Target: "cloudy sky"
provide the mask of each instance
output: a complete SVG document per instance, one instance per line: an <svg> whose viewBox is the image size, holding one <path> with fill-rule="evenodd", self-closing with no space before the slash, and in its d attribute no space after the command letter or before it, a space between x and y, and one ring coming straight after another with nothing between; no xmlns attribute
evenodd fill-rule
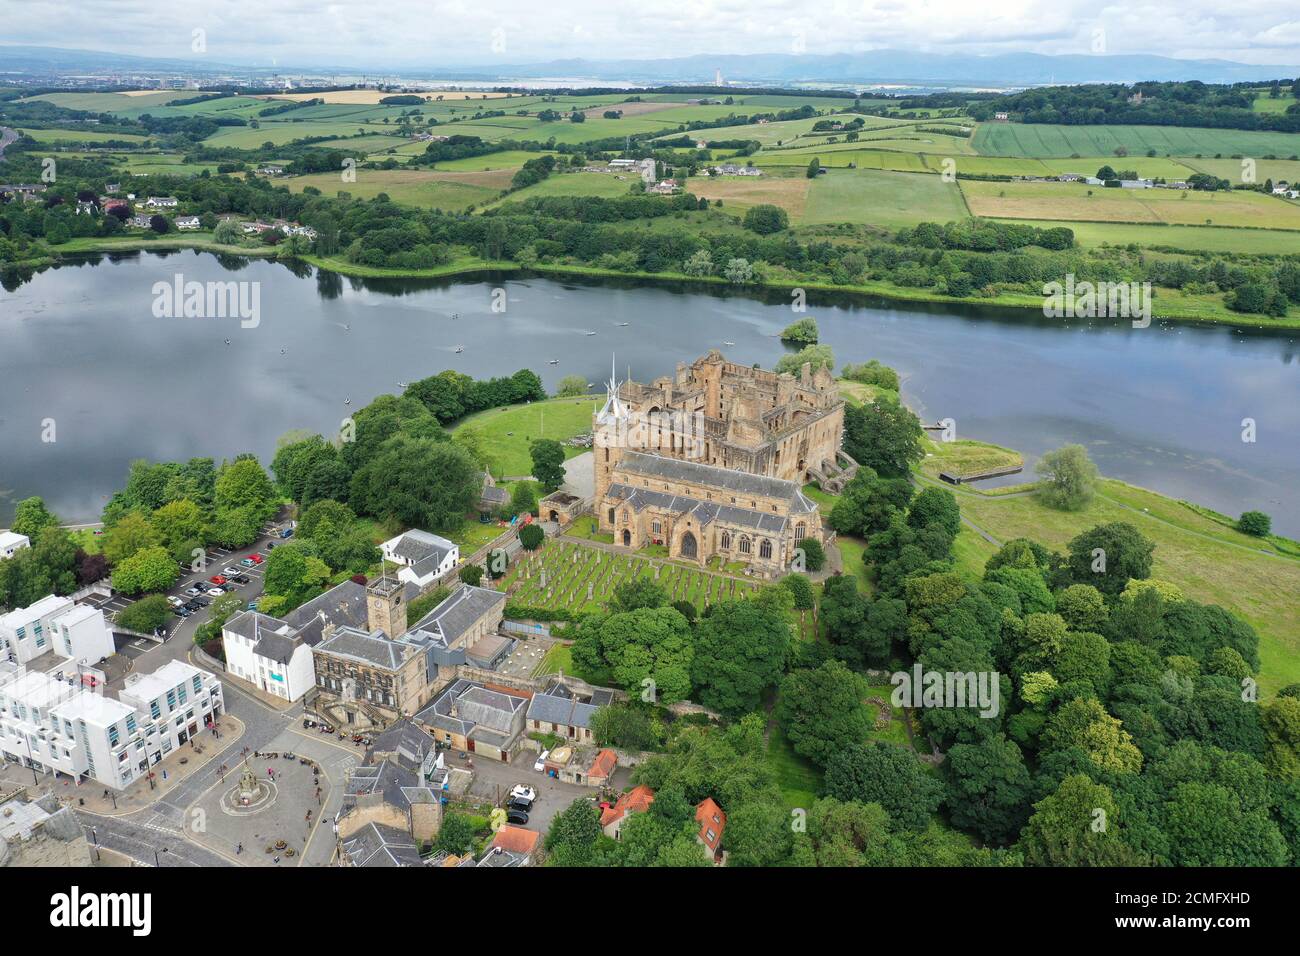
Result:
<svg viewBox="0 0 1300 956"><path fill-rule="evenodd" d="M884 47L934 52L1151 53L1184 58L1218 58L1258 64L1300 64L1300 4L1269 0L1159 0L1112 3L1102 0L674 0L654 3L623 0L401 0L329 2L318 0L77 0L71 17L67 0L0 0L0 43L95 49L119 53L189 57L194 30L205 30L207 52L214 60L271 66L348 65L403 68L424 66L535 62L563 58L648 58L727 53L852 52Z"/></svg>

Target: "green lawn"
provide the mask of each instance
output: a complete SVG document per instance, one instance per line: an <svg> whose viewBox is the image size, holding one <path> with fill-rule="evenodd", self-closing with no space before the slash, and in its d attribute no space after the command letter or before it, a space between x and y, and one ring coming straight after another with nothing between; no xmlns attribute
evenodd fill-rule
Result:
<svg viewBox="0 0 1300 956"><path fill-rule="evenodd" d="M489 410L466 417L453 427L452 432L469 427L481 431L493 474L500 477L530 475L532 466L529 445L536 438L563 440L591 431L593 414L597 410L593 398L565 398ZM571 457L580 454L584 449L566 447L566 456Z"/></svg>
<svg viewBox="0 0 1300 956"><path fill-rule="evenodd" d="M778 725L772 722L766 757L767 763L774 775L787 809L810 809L821 787L823 774L817 767L796 753Z"/></svg>
<svg viewBox="0 0 1300 956"><path fill-rule="evenodd" d="M556 173L537 183L503 197L484 208L505 203L523 202L533 198L552 196L568 196L618 198L628 195L633 184L638 178L636 174L622 174L622 179L618 174L606 173Z"/></svg>
<svg viewBox="0 0 1300 956"><path fill-rule="evenodd" d="M1017 219L1016 222L1047 228L1065 225L1072 229L1079 244L1088 248L1105 244L1116 245L1136 244L1149 247L1166 247L1190 251L1231 252L1272 255L1281 254L1300 255L1300 234L1295 231L1236 228L1224 226L1198 226L1089 222L1063 222L1047 220ZM1157 296L1167 296L1167 290L1161 289Z"/></svg>
<svg viewBox="0 0 1300 956"><path fill-rule="evenodd" d="M114 141L129 142L144 142L148 137L144 135L101 131L90 128L82 129L39 129L19 128L19 131L40 143L86 142L86 143Z"/></svg>
<svg viewBox="0 0 1300 956"><path fill-rule="evenodd" d="M508 177L503 181L500 174L491 172L469 173L440 173L427 170L381 170L357 169L355 182L343 182L339 173L324 173L295 177L279 181L295 192L301 192L309 186L319 189L324 196L333 197L343 191L356 198L371 199L383 193L396 202L431 209L435 208L457 212L495 198L508 182ZM451 175L464 178L451 180Z"/></svg>

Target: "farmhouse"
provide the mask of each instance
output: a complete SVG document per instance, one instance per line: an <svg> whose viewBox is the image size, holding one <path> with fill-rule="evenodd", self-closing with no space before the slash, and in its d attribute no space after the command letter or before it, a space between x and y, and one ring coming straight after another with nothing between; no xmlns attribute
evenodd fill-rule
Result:
<svg viewBox="0 0 1300 956"><path fill-rule="evenodd" d="M429 587L438 579L455 569L459 562L459 550L458 546L444 538L422 530L413 529L384 542L381 548L384 559L399 566L397 575L400 581L412 583L423 589Z"/></svg>
<svg viewBox="0 0 1300 956"><path fill-rule="evenodd" d="M199 217L195 216L182 216L176 218L175 223L176 227L181 230L195 230L199 229L201 225Z"/></svg>
<svg viewBox="0 0 1300 956"><path fill-rule="evenodd" d="M179 202L177 198L168 196L162 197L150 197L145 201L144 205L151 208L174 208L178 206Z"/></svg>

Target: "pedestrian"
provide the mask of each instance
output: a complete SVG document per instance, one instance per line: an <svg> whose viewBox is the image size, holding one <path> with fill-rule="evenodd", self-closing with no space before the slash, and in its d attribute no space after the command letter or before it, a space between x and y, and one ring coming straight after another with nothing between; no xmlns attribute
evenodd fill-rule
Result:
<svg viewBox="0 0 1300 956"><path fill-rule="evenodd" d="M243 853L243 847L242 842L237 844L236 853L238 855Z"/></svg>

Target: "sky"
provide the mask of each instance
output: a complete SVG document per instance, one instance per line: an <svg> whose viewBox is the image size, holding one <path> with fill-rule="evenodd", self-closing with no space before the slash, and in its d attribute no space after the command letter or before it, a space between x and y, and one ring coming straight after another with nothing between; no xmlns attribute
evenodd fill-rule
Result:
<svg viewBox="0 0 1300 956"><path fill-rule="evenodd" d="M1261 64L1300 64L1300 4L1278 0L1158 0L1112 3L1100 0L661 0L657 3L611 0L391 0L370 3L311 0L75 0L76 16L70 17L68 0L0 0L0 43L75 48L164 57L210 56L214 61L269 66L337 65L398 68L529 63L560 59L662 58L698 54L790 53L844 53L886 48L958 53L1147 54ZM205 52L194 54L195 36L202 36Z"/></svg>

